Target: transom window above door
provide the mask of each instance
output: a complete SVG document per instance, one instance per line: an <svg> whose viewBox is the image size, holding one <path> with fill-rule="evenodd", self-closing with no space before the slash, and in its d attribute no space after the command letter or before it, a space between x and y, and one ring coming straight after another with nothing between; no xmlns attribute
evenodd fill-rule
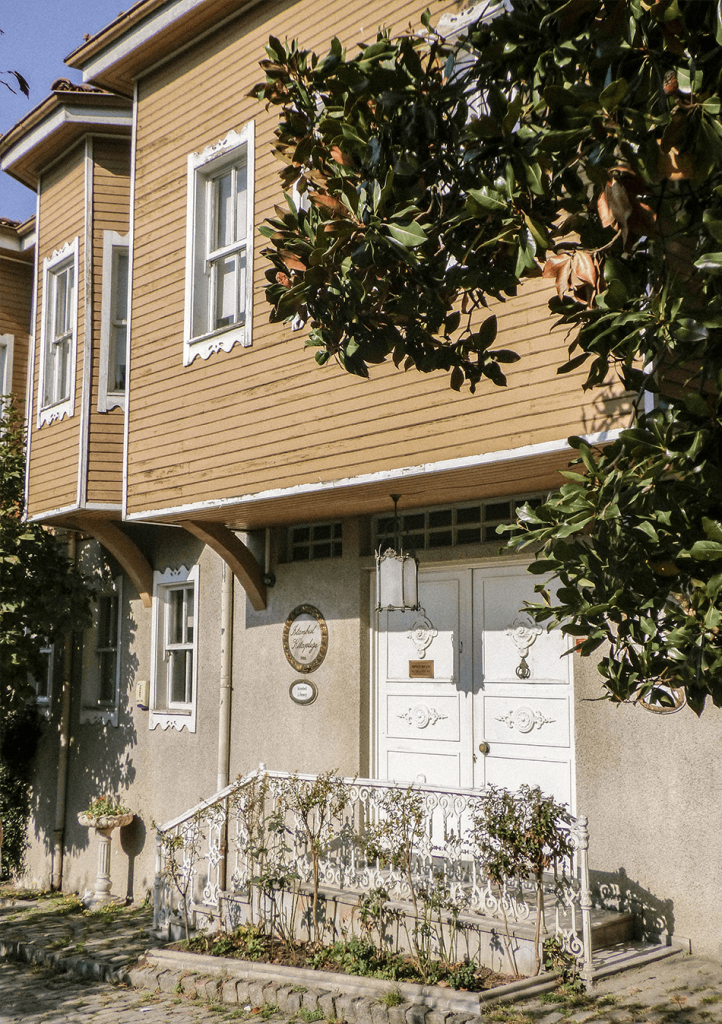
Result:
<svg viewBox="0 0 722 1024"><path fill-rule="evenodd" d="M544 498L537 495L526 495L513 498L501 498L428 509L414 509L400 514L398 526L404 548L420 550L471 544L503 542L503 538L496 533L497 526L515 522L515 509L526 502L535 505L541 504ZM374 519L374 548L396 547L395 530L395 520L391 515Z"/></svg>

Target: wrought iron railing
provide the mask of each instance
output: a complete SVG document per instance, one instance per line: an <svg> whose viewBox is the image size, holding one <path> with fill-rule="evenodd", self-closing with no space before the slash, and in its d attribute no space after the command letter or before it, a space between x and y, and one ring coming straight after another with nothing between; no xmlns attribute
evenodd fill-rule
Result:
<svg viewBox="0 0 722 1024"><path fill-rule="evenodd" d="M305 816L318 835L316 859L297 797L327 777L266 770L264 765L157 829L157 863L154 900L154 926L160 931L179 915L185 901L187 911L221 919L223 899L242 897L248 902L251 914L263 915L262 891L270 886L312 886L315 872L322 892L361 896L382 889L389 900L409 902L419 893L442 888L459 912L480 919L490 918L520 924L536 915L537 888L533 878L507 880L500 885L491 882L474 839L473 814L481 792L419 784L408 787L391 782L356 778L333 780L338 804L334 815L328 812L334 798L330 793L325 811L313 807ZM585 974L591 972L592 952L587 818L579 816L567 826L573 855L554 865L543 881L546 918L565 949L576 956ZM415 832L412 855L405 860L371 850L362 840L388 813L390 795L410 794L421 814L421 828Z"/></svg>

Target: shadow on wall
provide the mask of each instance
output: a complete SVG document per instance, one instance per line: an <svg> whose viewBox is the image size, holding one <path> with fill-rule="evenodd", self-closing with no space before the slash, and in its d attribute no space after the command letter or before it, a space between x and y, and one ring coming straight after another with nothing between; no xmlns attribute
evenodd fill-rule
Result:
<svg viewBox="0 0 722 1024"><path fill-rule="evenodd" d="M88 806L93 799L108 794L133 809L125 795L135 779L136 773L132 752L137 743L137 734L131 711L139 662L134 650L137 623L132 614L125 621L122 632L117 726L98 720L80 724L80 711L84 704L82 669L83 663L83 640L91 643L92 633L74 639L72 665L70 737L64 844L65 855L75 855L95 844L92 830L79 825L76 815ZM50 863L55 841L54 829L57 800L57 755L60 739L60 684L53 700L52 716L39 743L33 789L34 800L33 813L36 840L42 843ZM143 823L137 820L122 830L121 843L128 857L128 895L132 895L134 862L144 845L146 833ZM95 872L94 863L88 881Z"/></svg>
<svg viewBox="0 0 722 1024"><path fill-rule="evenodd" d="M590 871L593 904L594 908L635 913L635 937L658 943L668 943L674 932L674 905L672 899L662 900L628 877L624 868L620 868L615 872Z"/></svg>
<svg viewBox="0 0 722 1024"><path fill-rule="evenodd" d="M615 428L626 428L632 425L633 402L631 396L619 393L619 385L609 384L594 393L592 409L585 409L583 413L584 433L591 433L603 432Z"/></svg>

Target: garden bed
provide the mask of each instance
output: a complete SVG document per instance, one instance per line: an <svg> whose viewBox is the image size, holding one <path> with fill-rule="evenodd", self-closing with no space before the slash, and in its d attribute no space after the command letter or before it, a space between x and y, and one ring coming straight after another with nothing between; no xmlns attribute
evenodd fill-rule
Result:
<svg viewBox="0 0 722 1024"><path fill-rule="evenodd" d="M371 942L357 938L324 946L317 943L299 941L283 942L261 934L252 926L241 926L231 933L217 932L210 935L203 934L173 944L166 948L190 953L334 973L400 982L409 982L471 992L481 992L519 980L519 976L499 973L466 959L458 962L443 960L420 960L410 956L379 949Z"/></svg>

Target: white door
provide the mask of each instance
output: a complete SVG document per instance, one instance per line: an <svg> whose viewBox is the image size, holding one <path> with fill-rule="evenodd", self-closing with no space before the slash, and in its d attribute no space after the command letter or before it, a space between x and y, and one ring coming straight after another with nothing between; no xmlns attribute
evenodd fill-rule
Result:
<svg viewBox="0 0 722 1024"><path fill-rule="evenodd" d="M376 708L376 774L379 778L476 789L491 783L513 789L526 781L574 807L572 695L571 659L563 654L568 644L559 631L541 632L521 609L525 600L533 600L535 579L522 566L505 564L497 567L456 570L427 570L420 573L420 611L380 613L378 626Z"/></svg>

